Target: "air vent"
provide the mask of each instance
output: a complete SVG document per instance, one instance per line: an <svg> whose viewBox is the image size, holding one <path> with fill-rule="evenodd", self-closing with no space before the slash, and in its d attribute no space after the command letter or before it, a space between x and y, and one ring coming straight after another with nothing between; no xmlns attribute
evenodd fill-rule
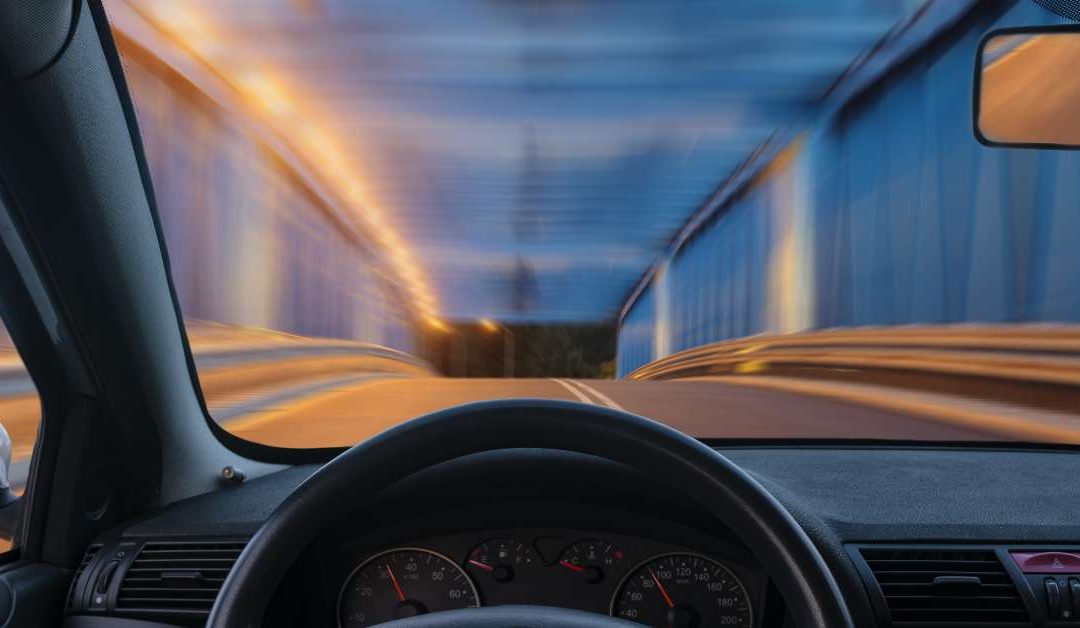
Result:
<svg viewBox="0 0 1080 628"><path fill-rule="evenodd" d="M180 617L202 617L208 614L225 579L244 547L244 542L214 542L200 543L178 542L152 542L144 545L124 575L116 602L116 611L143 616Z"/></svg>
<svg viewBox="0 0 1080 628"><path fill-rule="evenodd" d="M75 598L77 589L79 586L81 578L92 561L95 555L100 551L102 546L99 544L94 544L89 547L86 552L81 563L77 568L70 586L68 598L68 608L72 608L76 606L76 602Z"/></svg>
<svg viewBox="0 0 1080 628"><path fill-rule="evenodd" d="M1013 581L991 549L881 548L861 548L860 552L881 589L893 625L920 626L954 625L959 624L986 625L1024 622L1028 620L1028 614Z"/></svg>

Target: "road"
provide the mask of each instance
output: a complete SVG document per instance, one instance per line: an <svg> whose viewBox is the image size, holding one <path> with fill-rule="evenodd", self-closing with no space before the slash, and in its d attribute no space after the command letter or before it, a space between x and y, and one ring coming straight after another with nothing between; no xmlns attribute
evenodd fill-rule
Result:
<svg viewBox="0 0 1080 628"><path fill-rule="evenodd" d="M454 405L490 399L541 398L574 401L616 408L659 420L696 437L714 439L885 439L951 441L1036 441L1080 444L1080 414L1004 404L989 397L959 396L862 383L839 382L771 374L715 376L674 380L460 379L437 377L426 367L351 348L260 340L255 350L242 343L203 339L196 347L202 389L212 416L229 430L253 441L285 447L349 446L408 419ZM38 427L39 405L28 377L11 369L0 381L0 418L13 440L12 482L18 487L25 478Z"/></svg>
<svg viewBox="0 0 1080 628"><path fill-rule="evenodd" d="M212 416L233 433L258 442L285 447L349 446L406 420L453 405L490 399L535 398L567 400L617 408L658 420L697 437L715 439L888 439L949 441L1014 440L1080 443L1080 416L1005 406L993 402L868 386L774 377L728 377L664 381L537 379L459 379L390 372L371 372L369 358L335 357L299 357L270 364L238 364L202 372L203 388ZM38 423L39 406L32 392L0 398L0 415L14 442L12 480L18 486L25 477Z"/></svg>
<svg viewBox="0 0 1080 628"><path fill-rule="evenodd" d="M525 397L567 400L617 408L653 418L700 438L851 438L978 441L1026 438L1027 431L1012 432L986 420L990 412L977 413L967 421L929 411L910 412L914 406L893 403L893 410L878 403L896 396L888 391L875 391L871 403L854 401L849 391L833 386L833 397L821 396L829 390L828 383L803 381L791 391L775 388L780 378L764 378L763 385L749 385L754 378L717 380L631 381L548 379L456 379L417 375L413 372L371 372L371 358L338 356L314 358L300 356L272 364L225 364L202 373L203 386L212 415L230 431L259 442L286 447L349 446L408 419L452 405L490 399ZM33 393L24 392L6 397L0 394L0 411L14 441L13 487L21 491L38 422L38 403ZM1059 440L1069 437L1069 432L1050 432L1027 440ZM1075 436L1080 417L1070 417L1067 429ZM1018 423L1026 430L1030 412L1025 412Z"/></svg>
<svg viewBox="0 0 1080 628"><path fill-rule="evenodd" d="M1002 434L994 429L959 424L837 399L720 381L635 381L536 379L374 378L339 384L291 398L280 393L276 402L253 406L223 422L230 431L259 442L288 447L348 446L408 419L451 405L489 399L524 397L569 400L619 408L653 418L700 438L871 438L949 440L1002 440Z"/></svg>

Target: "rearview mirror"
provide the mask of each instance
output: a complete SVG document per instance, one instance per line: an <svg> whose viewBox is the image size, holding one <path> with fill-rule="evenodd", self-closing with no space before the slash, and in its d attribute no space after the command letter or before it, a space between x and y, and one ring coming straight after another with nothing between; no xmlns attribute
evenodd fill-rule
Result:
<svg viewBox="0 0 1080 628"><path fill-rule="evenodd" d="M994 146L1061 148L1080 148L1080 30L1080 26L1068 25L997 30L987 35L979 46L975 71L974 118L976 135L983 144Z"/></svg>

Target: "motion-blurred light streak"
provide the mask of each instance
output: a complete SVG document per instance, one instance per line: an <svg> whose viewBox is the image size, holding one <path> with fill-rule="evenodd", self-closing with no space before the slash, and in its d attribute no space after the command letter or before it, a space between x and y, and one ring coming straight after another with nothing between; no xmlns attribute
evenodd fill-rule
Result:
<svg viewBox="0 0 1080 628"><path fill-rule="evenodd" d="M159 21L176 20L175 31L217 71L232 82L351 207L385 252L420 319L435 315L451 321L471 321L482 315L517 323L610 321L630 290L690 215L742 161L780 129L804 120L839 75L922 3L909 0L732 1L692 0L672 4L661 0L546 2L322 0L313 7L277 0L258 6L239 0L108 0L142 6Z"/></svg>
<svg viewBox="0 0 1080 628"><path fill-rule="evenodd" d="M225 62L222 41L228 38L228 30L218 31L209 26L210 19L197 11L193 4L157 0L149 5L149 15L154 24L181 41L185 48L211 65L241 92L266 113L274 127L290 141L297 144L305 158L316 164L318 170L362 219L386 249L403 285L412 295L412 303L421 317L437 316L437 303L415 258L394 231L385 214L356 181L361 170L330 135L320 130L310 111L305 110L295 88L290 87L288 77L260 67L244 67ZM297 128L304 129L299 138L293 138L290 133Z"/></svg>

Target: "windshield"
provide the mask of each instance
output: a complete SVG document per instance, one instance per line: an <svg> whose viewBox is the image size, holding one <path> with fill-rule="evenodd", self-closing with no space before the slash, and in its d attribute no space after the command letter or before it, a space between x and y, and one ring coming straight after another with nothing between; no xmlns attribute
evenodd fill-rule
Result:
<svg viewBox="0 0 1080 628"><path fill-rule="evenodd" d="M896 439L926 441L1080 441L1080 157L1070 152L996 149L980 145L972 131L973 64L980 38L997 27L1059 22L1037 3L942 0L825 0L817 2L513 1L275 0L263 11L242 0L107 0L108 10L137 110L176 288L212 420L245 439L287 447L346 446L421 414L464 402L540 396L622 409L662 421L697 437L721 439ZM1006 88L991 111L1005 125L1022 118L1024 110Z"/></svg>

